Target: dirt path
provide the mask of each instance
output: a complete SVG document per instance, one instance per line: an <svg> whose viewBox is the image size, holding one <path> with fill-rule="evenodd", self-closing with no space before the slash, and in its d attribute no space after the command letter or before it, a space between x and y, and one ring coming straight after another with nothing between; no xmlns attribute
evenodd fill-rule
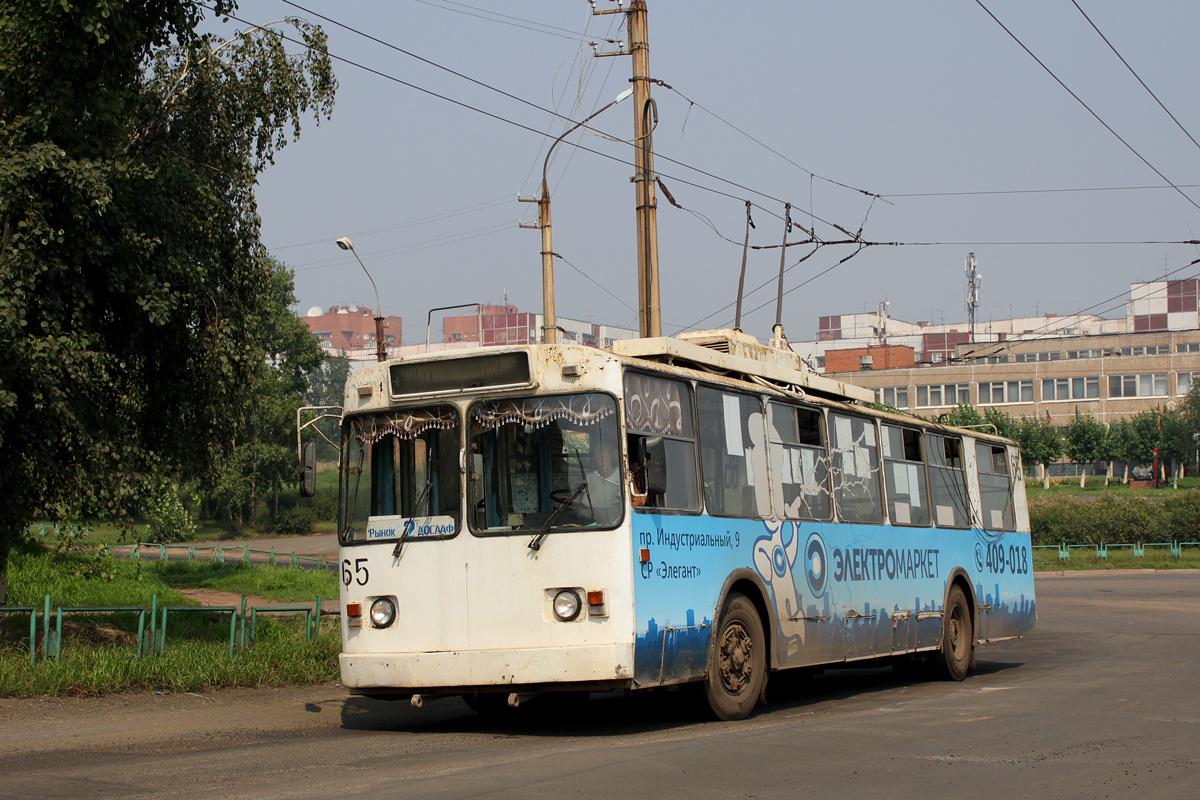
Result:
<svg viewBox="0 0 1200 800"><path fill-rule="evenodd" d="M188 587L176 587L184 596L205 606L232 606L240 608L242 595L234 593L204 588ZM303 602L296 602L282 601L256 596L246 596L247 608L255 607L260 608L278 605L303 605ZM322 600L322 610L326 612L333 612L339 610L339 599L335 598Z"/></svg>

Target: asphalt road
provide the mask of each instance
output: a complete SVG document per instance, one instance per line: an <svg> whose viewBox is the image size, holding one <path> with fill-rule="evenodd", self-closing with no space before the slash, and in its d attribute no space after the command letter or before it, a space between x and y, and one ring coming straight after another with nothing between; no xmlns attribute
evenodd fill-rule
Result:
<svg viewBox="0 0 1200 800"><path fill-rule="evenodd" d="M480 718L455 698L422 708L350 698L338 686L220 692L208 695L130 695L106 699L0 700L0 798L156 797L237 798L447 797L462 798L758 797L949 798L1199 798L1200 785L1200 573L1073 574L1038 578L1039 625L1027 639L979 648L978 671L960 684L900 681L890 669L834 671L806 682L773 682L771 704L738 723L706 722L685 693L595 697L584 706L525 713L504 722Z"/></svg>

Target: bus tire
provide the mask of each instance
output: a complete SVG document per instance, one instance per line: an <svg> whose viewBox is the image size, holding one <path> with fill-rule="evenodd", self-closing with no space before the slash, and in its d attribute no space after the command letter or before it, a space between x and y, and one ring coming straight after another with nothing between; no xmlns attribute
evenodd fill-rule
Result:
<svg viewBox="0 0 1200 800"><path fill-rule="evenodd" d="M938 676L945 680L961 681L966 677L972 660L974 642L972 618L965 594L960 586L956 585L951 588L947 599L943 623L941 648L936 661Z"/></svg>
<svg viewBox="0 0 1200 800"><path fill-rule="evenodd" d="M723 720L739 720L749 715L759 700L765 687L766 669L765 635L760 617L754 605L747 596L731 591L722 610L710 657L705 684L708 703L715 716Z"/></svg>

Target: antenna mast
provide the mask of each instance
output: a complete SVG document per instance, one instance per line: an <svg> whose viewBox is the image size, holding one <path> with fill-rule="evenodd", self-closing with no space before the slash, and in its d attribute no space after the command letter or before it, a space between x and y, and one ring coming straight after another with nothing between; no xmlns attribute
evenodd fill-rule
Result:
<svg viewBox="0 0 1200 800"><path fill-rule="evenodd" d="M979 287L981 279L976 270L977 266L975 254L973 252L968 255L965 265L965 270L967 277L966 308L968 314L969 342L975 344L975 313L979 303Z"/></svg>
<svg viewBox="0 0 1200 800"><path fill-rule="evenodd" d="M628 9L622 7L622 0L617 0L618 9L596 10L595 0L589 0L594 15L626 13L630 40L628 50L609 53L596 52L597 56L632 55L632 81L634 94L635 174L632 179L636 190L639 309L639 329L642 338L662 337L657 238L655 184L656 178L653 167L652 133L657 121L657 108L650 95L649 52L646 1L631 0Z"/></svg>

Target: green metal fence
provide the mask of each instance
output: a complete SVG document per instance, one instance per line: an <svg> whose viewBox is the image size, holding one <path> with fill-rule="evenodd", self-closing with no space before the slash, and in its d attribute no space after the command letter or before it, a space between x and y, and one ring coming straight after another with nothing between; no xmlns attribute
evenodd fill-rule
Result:
<svg viewBox="0 0 1200 800"><path fill-rule="evenodd" d="M245 564L258 563L268 563L272 566L278 566L281 560L291 567L306 566L323 570L336 569L336 562L329 562L325 557L301 555L294 552L277 553L274 547L267 549L253 548L247 545L224 546L219 544L207 545L136 542L132 544L110 546L108 551L115 555L125 555L131 558L144 558L149 553L153 553L161 560L169 560L173 554L190 561L203 560L212 560L218 563L230 563L230 557ZM43 539L51 533L56 539L61 537L87 539L90 535L90 527L56 523L38 523L28 527L30 535ZM262 556L256 562L255 556Z"/></svg>
<svg viewBox="0 0 1200 800"><path fill-rule="evenodd" d="M242 596L240 606L183 606L159 607L157 594L152 595L150 608L139 606L52 606L51 596L46 594L39 619L39 609L35 606L0 606L0 614L30 614L28 647L30 662L36 664L38 660L60 662L63 653L64 616L127 613L139 615L135 641L134 658L164 653L166 647L169 622L173 615L176 620L182 614L206 613L230 615L228 657L233 658L238 653L252 648L256 639L257 613L288 613L305 615L305 635L308 640L319 639L321 616L340 615L339 611L323 611L320 595L313 604L247 607L247 597ZM39 620L41 631L39 642Z"/></svg>
<svg viewBox="0 0 1200 800"><path fill-rule="evenodd" d="M1056 550L1059 561L1069 561L1073 551L1089 551L1093 553L1096 560L1108 561L1109 550L1129 549L1135 559L1146 558L1146 548L1168 549L1170 558L1177 561L1182 559L1182 552L1184 547L1200 547L1200 542L1153 542L1121 543L1109 544L1103 542L1096 544L1072 544L1062 543L1055 545L1034 545L1033 550Z"/></svg>
<svg viewBox="0 0 1200 800"><path fill-rule="evenodd" d="M292 567L308 567L323 570L336 569L336 562L330 562L322 556L308 556L295 553L277 553L274 547L267 549L252 548L247 545L237 545L231 546L211 545L142 543L113 546L108 549L115 555L125 555L130 558L144 558L152 552L158 560L169 560L173 554L189 561L210 560L220 563L268 563L272 566L279 566L281 561ZM262 557L255 561L255 555Z"/></svg>

